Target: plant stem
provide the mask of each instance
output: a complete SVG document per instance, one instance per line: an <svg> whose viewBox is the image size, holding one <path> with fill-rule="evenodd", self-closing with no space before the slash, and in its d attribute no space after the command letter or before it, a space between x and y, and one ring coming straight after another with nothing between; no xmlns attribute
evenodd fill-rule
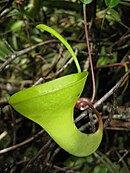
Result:
<svg viewBox="0 0 130 173"><path fill-rule="evenodd" d="M90 64L91 73L92 77L93 92L92 94L91 103L93 103L95 96L96 92L95 85L95 78L94 74L93 65L91 53L89 41L88 34L87 24L86 11L86 4L83 4L83 9L84 21L85 33L87 46L89 58Z"/></svg>

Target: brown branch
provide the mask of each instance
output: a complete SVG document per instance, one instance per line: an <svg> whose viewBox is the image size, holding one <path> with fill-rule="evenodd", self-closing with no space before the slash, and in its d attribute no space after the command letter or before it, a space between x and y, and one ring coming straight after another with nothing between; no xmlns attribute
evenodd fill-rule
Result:
<svg viewBox="0 0 130 173"><path fill-rule="evenodd" d="M20 143L7 148L0 150L0 155L7 153L21 147L33 141L33 140L44 132L42 129L41 131L37 133L37 134L26 140Z"/></svg>
<svg viewBox="0 0 130 173"><path fill-rule="evenodd" d="M72 65L73 59L72 57L63 67L56 72L54 76L55 78L60 75L64 70L65 72L66 67L67 68L71 63Z"/></svg>
<svg viewBox="0 0 130 173"><path fill-rule="evenodd" d="M29 167L41 154L42 153L48 148L48 145L49 147L52 141L52 139L50 139L38 152L27 164L25 168L22 170L22 173L26 172Z"/></svg>
<svg viewBox="0 0 130 173"><path fill-rule="evenodd" d="M38 44L24 49L16 52L13 54L6 57L8 58L0 67L0 71L1 71L9 64L13 61L18 57L23 55L29 52L38 47L48 44L56 42L58 42L58 40L49 40L44 42L38 43Z"/></svg>
<svg viewBox="0 0 130 173"><path fill-rule="evenodd" d="M104 129L108 130L112 130L113 132L113 130L118 131L130 131L130 129L126 128L118 127L107 127Z"/></svg>
<svg viewBox="0 0 130 173"><path fill-rule="evenodd" d="M73 58L71 58L63 67L56 72L52 78L54 79L55 78L59 76L73 61ZM44 81L51 80L51 78L46 76L42 77L41 77L32 85L35 86L44 82ZM75 51L75 55L77 56L78 52L77 48ZM59 55L58 59L62 58L61 57L61 53L59 51ZM49 74L51 72L49 69ZM55 65L56 65L56 64L55 63ZM51 69L52 71L52 68ZM47 73L47 75L48 75L48 74Z"/></svg>
<svg viewBox="0 0 130 173"><path fill-rule="evenodd" d="M60 75L71 63L72 65L73 59L74 58L70 58L70 60L68 60L68 62L60 69L55 73L54 77L56 77ZM78 53L78 49L75 49L75 54L77 57Z"/></svg>
<svg viewBox="0 0 130 173"><path fill-rule="evenodd" d="M119 88L125 79L130 73L130 68L127 73L124 74L121 78L116 84L116 85L112 88L100 99L95 103L93 105L94 108L97 108L99 106L107 99ZM75 122L78 122L79 121L86 116L87 112L88 111L84 109L87 109L88 107L87 103L85 106L83 102L83 104L79 102L79 103L77 101L77 104L79 104L80 107L81 106L82 106L82 110L85 110L85 111L82 112L75 120ZM79 105L76 105L77 107ZM81 101L82 103L82 100Z"/></svg>
<svg viewBox="0 0 130 173"><path fill-rule="evenodd" d="M78 171L76 171L71 168L70 170L68 167L62 167L52 164L48 163L46 164L49 168L53 168L53 172L54 170L54 169L58 171L58 172L61 171L59 172L72 173L81 173Z"/></svg>
<svg viewBox="0 0 130 173"><path fill-rule="evenodd" d="M106 65L102 65L96 66L94 67L95 71L97 69L107 68L118 67L125 67L125 66L130 64L130 61L126 61L126 62L115 63Z"/></svg>
<svg viewBox="0 0 130 173"><path fill-rule="evenodd" d="M125 75L121 77L121 78L113 88L109 90L106 94L93 105L95 108L99 106L100 104L101 106L101 102L102 103L108 98L120 87L122 83L125 79L130 73L130 68L127 73L123 74Z"/></svg>

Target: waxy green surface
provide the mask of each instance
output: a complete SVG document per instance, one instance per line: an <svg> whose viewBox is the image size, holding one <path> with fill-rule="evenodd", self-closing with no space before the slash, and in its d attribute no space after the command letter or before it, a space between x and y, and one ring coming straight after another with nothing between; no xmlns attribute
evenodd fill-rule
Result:
<svg viewBox="0 0 130 173"><path fill-rule="evenodd" d="M86 72L81 72L80 66L73 50L67 41L58 33L50 27L43 24L39 24L36 28L49 32L62 42L69 52L73 58L77 68L78 73L65 76L43 84L33 87L24 90L17 93L10 97L9 102L12 107L17 111L26 117L37 123L45 129L48 133L59 145L62 148L71 154L75 155L80 157L89 155L97 149L100 144L102 137L103 130L103 126L101 117L98 117L99 125L98 129L95 133L91 134L85 134L79 131L75 125L73 116L74 112L74 107L82 92L85 84L88 73Z"/></svg>
<svg viewBox="0 0 130 173"><path fill-rule="evenodd" d="M59 146L71 154L80 157L89 155L97 149L100 144L102 137L102 121L100 127L95 133L91 134L86 134L79 131L75 125L73 115L75 105L82 92L87 76L87 72L80 72L82 73L71 74L43 84L23 90L11 96L9 102L12 107L17 111L26 117L37 123L45 129L48 133L55 141Z"/></svg>

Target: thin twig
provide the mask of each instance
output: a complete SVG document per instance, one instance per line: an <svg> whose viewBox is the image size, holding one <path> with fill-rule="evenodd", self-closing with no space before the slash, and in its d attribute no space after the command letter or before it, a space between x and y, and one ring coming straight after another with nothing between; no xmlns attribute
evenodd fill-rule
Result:
<svg viewBox="0 0 130 173"><path fill-rule="evenodd" d="M44 77L46 77L51 73L53 69L57 64L62 57L63 55L63 49L64 51L62 44L61 47L60 46L58 57L55 62L54 62L49 70Z"/></svg>
<svg viewBox="0 0 130 173"><path fill-rule="evenodd" d="M27 53L40 46L41 46L52 43L57 42L57 40L47 40L49 41L42 42L30 47L24 49L16 52L13 54L6 57L8 58L0 67L0 71L1 71L9 64L13 61L18 57L23 55Z"/></svg>
<svg viewBox="0 0 130 173"><path fill-rule="evenodd" d="M6 135L7 137L8 132L7 134L7 131L5 131L1 133L0 136L0 142Z"/></svg>
<svg viewBox="0 0 130 173"><path fill-rule="evenodd" d="M61 69L56 72L52 78L54 79L55 78L59 76L73 61L73 58L71 58ZM45 81L49 79L49 80L51 79L46 76L51 72L50 69L48 74L47 72L47 75L43 77L41 77L35 82L33 86L35 86L39 84L44 82ZM62 53L61 55L62 52L59 52L58 60L57 63L61 57ZM75 55L77 56L78 52L77 48L75 51ZM55 65L56 65L56 64L55 63ZM52 71L52 68L51 69Z"/></svg>
<svg viewBox="0 0 130 173"><path fill-rule="evenodd" d="M63 53L63 46L61 46L59 50L59 54L57 59L52 65L46 74L42 77L39 77L41 78L37 80L33 85L34 86L35 86L45 81L45 79L52 71L61 58Z"/></svg>
<svg viewBox="0 0 130 173"><path fill-rule="evenodd" d="M20 143L7 148L0 150L0 155L7 153L21 147L33 141L33 140L44 132L42 129L41 131L37 133L37 134L26 140Z"/></svg>
<svg viewBox="0 0 130 173"><path fill-rule="evenodd" d="M41 77L32 85L34 86L38 85L44 82L46 80L42 77Z"/></svg>
<svg viewBox="0 0 130 173"><path fill-rule="evenodd" d="M60 75L71 63L72 65L73 59L72 57L60 70L55 73L54 77L56 77ZM75 49L75 54L77 57L78 53L78 49Z"/></svg>
<svg viewBox="0 0 130 173"><path fill-rule="evenodd" d="M99 151L97 151L94 153L95 157L97 157L99 161L101 161L106 167L109 171L109 172L114 173L119 173L119 170L115 165L106 155Z"/></svg>
<svg viewBox="0 0 130 173"><path fill-rule="evenodd" d="M72 57L62 68L55 73L54 77L56 77L60 75L64 70L65 72L66 67L67 68L71 63L72 65L73 59Z"/></svg>
<svg viewBox="0 0 130 173"><path fill-rule="evenodd" d="M116 67L125 67L125 66L130 64L130 62L128 61L124 61L126 62L115 63L106 65L102 65L96 66L94 67L95 71L97 69L109 68Z"/></svg>
<svg viewBox="0 0 130 173"><path fill-rule="evenodd" d="M116 153L119 158L118 164L119 162L123 162L122 163L124 170L125 173L130 173L129 169L124 159L126 156L126 154L127 156L129 152L128 151L127 149L122 157L121 155L116 149Z"/></svg>
<svg viewBox="0 0 130 173"><path fill-rule="evenodd" d="M86 4L83 4L83 8L84 22L85 32L86 40L88 51L89 58L91 71L92 78L93 90L92 94L91 103L93 103L96 93L95 84L95 78L94 74L93 65L91 53L89 42L88 32L87 25L86 10Z"/></svg>
<svg viewBox="0 0 130 173"><path fill-rule="evenodd" d="M111 96L121 85L122 83L125 79L130 73L130 69L124 74L125 75L121 77L121 78L112 89L111 89L100 99L93 105L95 108L102 104L105 100Z"/></svg>
<svg viewBox="0 0 130 173"><path fill-rule="evenodd" d="M14 0L9 0L5 5L0 11L0 15L6 8L10 7Z"/></svg>
<svg viewBox="0 0 130 173"><path fill-rule="evenodd" d="M3 41L13 54L14 52L15 54L15 51L7 41L5 38L2 39Z"/></svg>
<svg viewBox="0 0 130 173"><path fill-rule="evenodd" d="M121 127L107 127L104 129L108 130L112 130L113 132L113 130L118 131L130 131L130 129Z"/></svg>
<svg viewBox="0 0 130 173"><path fill-rule="evenodd" d="M51 167L56 170L61 172L70 173L81 173L77 171L75 171L74 170L67 168L69 167L60 167L56 165L53 164L53 165L49 163L45 164L49 167ZM54 170L53 169L53 171L54 171Z"/></svg>
<svg viewBox="0 0 130 173"><path fill-rule="evenodd" d="M23 168L22 173L24 173L29 167L39 156L40 154L41 156L41 152L42 154L44 150L46 150L51 143L52 141L52 139L50 139L39 151L28 163L24 169Z"/></svg>
<svg viewBox="0 0 130 173"><path fill-rule="evenodd" d="M94 108L97 108L99 106L108 98L120 87L122 83L125 79L126 78L126 76L127 78L130 73L130 68L127 73L124 74L121 78L112 89L111 89L100 99L95 103L93 105ZM87 114L87 110L85 110L87 107L88 109L88 105L85 107L84 108L85 111L82 112L75 120L75 122L77 122L82 118L80 117L84 118Z"/></svg>

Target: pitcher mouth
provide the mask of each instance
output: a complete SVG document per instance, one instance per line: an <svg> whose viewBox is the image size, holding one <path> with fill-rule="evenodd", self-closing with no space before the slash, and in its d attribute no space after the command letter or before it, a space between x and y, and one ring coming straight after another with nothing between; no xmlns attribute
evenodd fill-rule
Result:
<svg viewBox="0 0 130 173"><path fill-rule="evenodd" d="M9 104L15 104L32 99L38 97L40 97L47 94L54 92L58 90L62 90L68 87L69 87L75 83L79 83L80 82L86 78L87 78L88 72L80 72L82 73L77 73L64 76L51 81L47 82L46 83L31 87L20 91L11 96L9 100Z"/></svg>

